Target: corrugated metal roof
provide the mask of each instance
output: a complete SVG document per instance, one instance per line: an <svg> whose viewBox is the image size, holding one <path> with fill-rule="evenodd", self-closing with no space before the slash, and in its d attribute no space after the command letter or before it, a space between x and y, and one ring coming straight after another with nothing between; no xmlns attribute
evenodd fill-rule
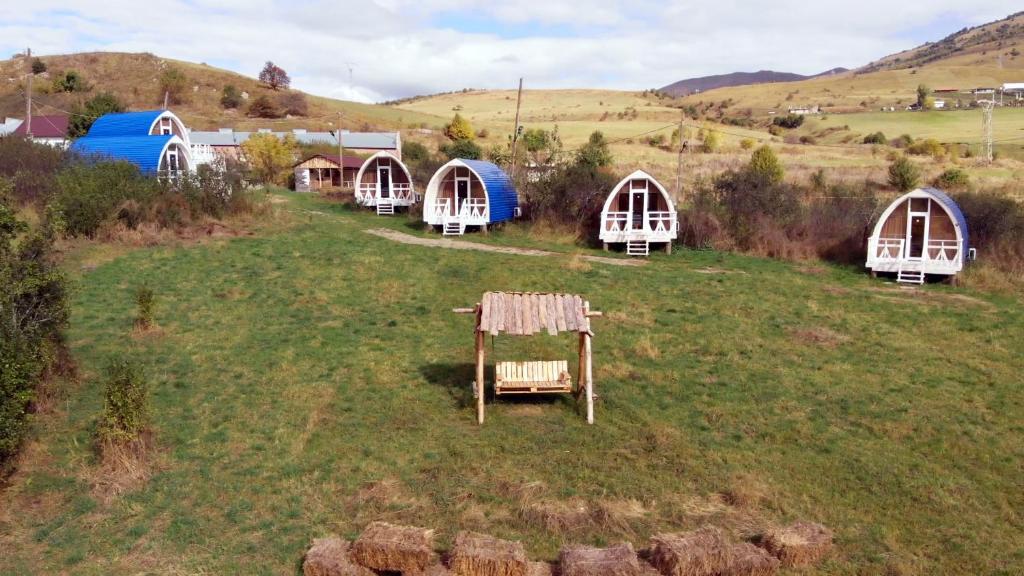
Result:
<svg viewBox="0 0 1024 576"><path fill-rule="evenodd" d="M32 136L35 138L67 138L69 119L67 115L50 115L38 116L32 115ZM13 134L18 135L26 135L26 125L23 121L18 127L14 129Z"/></svg>
<svg viewBox="0 0 1024 576"><path fill-rule="evenodd" d="M969 252L969 233L966 219L962 211L956 202L947 194L943 191L932 187L927 187L920 189L924 192L928 193L947 208L957 223L962 235L963 243L962 247L965 260Z"/></svg>
<svg viewBox="0 0 1024 576"><path fill-rule="evenodd" d="M173 141L184 146L182 141L175 135L152 135L150 136L104 137L86 137L80 138L73 143L70 150L82 156L91 158L111 160L121 160L133 163L144 173L152 173L158 171L162 154L168 143Z"/></svg>
<svg viewBox="0 0 1024 576"><path fill-rule="evenodd" d="M115 137L144 136L149 135L154 122L166 111L163 110L146 111L106 114L96 120L88 132L87 137Z"/></svg>
<svg viewBox="0 0 1024 576"><path fill-rule="evenodd" d="M189 135L191 144L202 144L214 146L238 146L234 132L191 131Z"/></svg>
<svg viewBox="0 0 1024 576"><path fill-rule="evenodd" d="M396 150L398 146L398 135L394 132L354 133L342 132L343 145L348 148L374 150ZM236 132L206 131L191 131L190 136L190 142L197 144L207 144L215 146L239 146L254 134L260 132L240 131ZM302 144L326 144L337 145L337 139L334 132L291 132L278 131L274 132L262 132L275 135L280 138L290 135L298 142Z"/></svg>
<svg viewBox="0 0 1024 576"><path fill-rule="evenodd" d="M489 213L489 223L494 223L512 220L515 215L515 211L518 206L518 197L514 186L508 175L498 166L490 162L478 160L469 160L464 159L459 160L472 170L481 178L487 193Z"/></svg>

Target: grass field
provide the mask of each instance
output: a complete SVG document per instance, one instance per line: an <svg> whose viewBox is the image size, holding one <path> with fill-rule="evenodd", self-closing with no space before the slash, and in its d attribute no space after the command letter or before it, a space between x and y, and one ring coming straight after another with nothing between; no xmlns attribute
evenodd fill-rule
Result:
<svg viewBox="0 0 1024 576"><path fill-rule="evenodd" d="M296 574L309 539L332 531L352 538L372 519L436 526L443 544L462 528L522 539L533 557L553 558L562 542L644 541L651 533L715 523L739 537L753 535L769 524L805 517L835 528L838 550L819 568L822 574L1019 574L1024 563L1024 436L1020 368L1024 314L1018 300L934 286L914 291L898 289L855 271L685 250L653 256L644 268L570 264L571 257L522 257L400 245L362 232L383 225L418 233L400 218L385 219L307 198L288 196L295 223L287 230L196 246L151 248L104 256L96 268L78 269L70 342L84 375L38 422L19 471L0 495L0 573L103 574ZM469 385L473 375L471 319L451 314L450 308L471 305L488 289L582 292L607 317L595 321L597 424L588 427L568 398L490 402L486 426L476 427ZM93 488L97 467L89 439L101 407L99 375L106 358L126 352L144 364L151 382L154 425L160 449L152 478L136 490L111 498ZM547 337L488 342L489 359L572 358L573 342ZM133 290L144 282L156 289L158 334L132 336ZM513 232L492 234L486 241L518 243L523 239Z"/></svg>

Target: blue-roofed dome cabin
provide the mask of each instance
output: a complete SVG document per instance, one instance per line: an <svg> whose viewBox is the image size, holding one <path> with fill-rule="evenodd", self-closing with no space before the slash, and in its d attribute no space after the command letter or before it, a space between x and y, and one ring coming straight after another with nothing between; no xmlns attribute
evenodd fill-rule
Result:
<svg viewBox="0 0 1024 576"><path fill-rule="evenodd" d="M477 160L454 159L438 169L429 182L424 194L423 220L429 225L442 228L444 235L461 235L470 227L486 230L489 225L512 220L518 213L518 197L512 181L504 171L493 163Z"/></svg>
<svg viewBox="0 0 1024 576"><path fill-rule="evenodd" d="M921 188L903 195L890 204L880 217L869 240L866 266L875 276L879 273L895 274L897 282L923 284L927 275L953 277L963 269L965 262L974 256L969 248L967 223L960 208L953 199L940 190L933 188Z"/></svg>
<svg viewBox="0 0 1024 576"><path fill-rule="evenodd" d="M413 206L417 200L411 174L403 162L392 153L385 151L380 151L365 159L356 176L354 186L355 198L358 204L375 208L378 214L394 214L396 208Z"/></svg>
<svg viewBox="0 0 1024 576"><path fill-rule="evenodd" d="M86 157L125 161L135 164L143 173L164 177L173 178L195 169L190 150L188 130L177 116L166 110L106 114L97 119L85 136L76 140L71 147L72 151Z"/></svg>
<svg viewBox="0 0 1024 576"><path fill-rule="evenodd" d="M613 244L625 244L628 255L647 256L651 244L661 244L670 253L672 241L678 236L678 221L674 203L665 188L652 176L641 170L637 170L618 183L606 200L601 213L601 224L599 238L606 249Z"/></svg>

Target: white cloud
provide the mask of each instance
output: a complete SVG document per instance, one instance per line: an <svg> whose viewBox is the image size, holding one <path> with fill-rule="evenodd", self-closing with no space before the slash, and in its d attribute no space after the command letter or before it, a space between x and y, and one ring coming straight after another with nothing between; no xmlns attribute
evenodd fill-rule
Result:
<svg viewBox="0 0 1024 576"><path fill-rule="evenodd" d="M736 0L657 2L649 0L548 0L544 1L424 0L335 1L327 0L154 0L141 9L138 0L77 1L36 0L29 5L3 0L0 4L0 49L12 53L29 45L39 54L90 50L145 51L179 59L223 63L240 72L254 75L265 60L273 60L291 72L295 86L317 94L370 101L470 87L512 87L519 76L525 76L529 87L593 87L635 89L660 86L685 77L765 68L810 73L838 66L856 66L912 45L909 34L939 21L968 25L1000 18L1019 8L1015 1L993 0L979 7L952 0L934 0L928 4L869 0L853 3L838 0L753 2ZM349 82L348 64L354 66L353 83Z"/></svg>

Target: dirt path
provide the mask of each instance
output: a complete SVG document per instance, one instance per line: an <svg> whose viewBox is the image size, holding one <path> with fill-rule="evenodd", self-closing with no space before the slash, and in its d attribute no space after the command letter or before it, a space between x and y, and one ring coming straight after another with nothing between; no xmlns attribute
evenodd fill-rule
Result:
<svg viewBox="0 0 1024 576"><path fill-rule="evenodd" d="M574 255L543 250L491 245L461 240L454 240L446 238L423 238L389 229L380 228L364 230L369 234L406 244L463 250L470 250L530 256L558 256L573 257ZM621 259L581 254L577 257L588 261L620 266L642 266L646 264L646 260L632 259Z"/></svg>

